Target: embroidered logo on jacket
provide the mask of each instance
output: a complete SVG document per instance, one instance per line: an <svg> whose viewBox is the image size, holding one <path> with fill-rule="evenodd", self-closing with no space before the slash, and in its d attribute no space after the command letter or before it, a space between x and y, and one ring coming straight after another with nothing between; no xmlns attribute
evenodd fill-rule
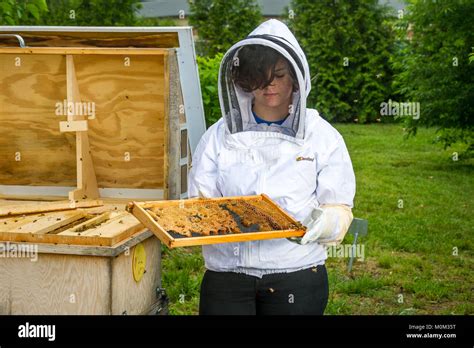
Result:
<svg viewBox="0 0 474 348"><path fill-rule="evenodd" d="M298 156L296 159L296 161L304 161L302 160L310 161L314 161L314 158L306 157Z"/></svg>

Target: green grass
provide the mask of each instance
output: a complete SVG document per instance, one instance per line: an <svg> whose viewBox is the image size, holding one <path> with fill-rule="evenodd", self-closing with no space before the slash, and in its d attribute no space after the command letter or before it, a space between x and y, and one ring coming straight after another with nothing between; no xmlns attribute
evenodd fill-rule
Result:
<svg viewBox="0 0 474 348"><path fill-rule="evenodd" d="M461 147L444 150L438 145L432 143L435 133L433 129L419 129L418 136L405 139L401 125L345 125L335 125L344 137L352 159L357 182L354 216L369 220L369 234L358 241L365 246L365 261L355 261L351 275L347 271L347 258L328 258L327 263L330 286L330 296L325 314L474 314L473 288L474 280L473 234L474 160L452 161L453 151L461 152ZM204 270L200 247L169 250L163 248L163 283L170 297L170 313L175 314L198 314L199 288ZM343 243L352 243L352 238L348 235ZM398 207L401 199L404 207Z"/></svg>

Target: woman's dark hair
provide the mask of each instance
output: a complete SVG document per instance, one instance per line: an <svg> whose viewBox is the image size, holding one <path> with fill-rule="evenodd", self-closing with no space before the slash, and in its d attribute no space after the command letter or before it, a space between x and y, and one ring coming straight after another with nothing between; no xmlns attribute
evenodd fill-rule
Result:
<svg viewBox="0 0 474 348"><path fill-rule="evenodd" d="M238 60L235 59L232 66L232 76L234 83L244 90L246 92L251 92L260 88L262 89L271 84L275 77L275 67L279 60L284 60L287 65L290 75L293 81L293 91L298 90L298 84L295 72L293 67L286 58L277 51L272 48L266 46L253 44L251 45L246 45L240 49L237 56ZM268 76L268 72L270 72L270 76Z"/></svg>

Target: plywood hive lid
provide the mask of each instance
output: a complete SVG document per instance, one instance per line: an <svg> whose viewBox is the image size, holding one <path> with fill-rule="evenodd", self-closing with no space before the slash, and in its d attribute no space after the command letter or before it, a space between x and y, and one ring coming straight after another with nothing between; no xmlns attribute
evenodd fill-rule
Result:
<svg viewBox="0 0 474 348"><path fill-rule="evenodd" d="M73 54L76 77L81 99L74 107L86 115L91 154L98 186L105 193L115 190L130 191L138 190L154 192L164 191L166 184L167 117L176 117L168 113L169 81L180 76L170 76L168 67L170 56L175 60L174 48L178 46L178 34L174 32L105 32L99 31L17 31L25 40L30 52L11 46L19 46L15 37L0 40L0 150L0 186L35 188L37 192L65 192L64 188L76 187L76 132L60 132L59 122L67 120L67 108L71 106L67 99L66 54ZM0 34L12 33L0 28ZM81 53L71 52L78 49L86 50ZM123 48L118 52L113 48Z"/></svg>

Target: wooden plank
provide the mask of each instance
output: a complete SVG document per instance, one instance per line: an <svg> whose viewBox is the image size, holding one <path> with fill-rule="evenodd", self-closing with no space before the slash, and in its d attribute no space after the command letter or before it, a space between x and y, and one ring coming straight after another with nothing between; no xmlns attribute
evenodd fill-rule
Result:
<svg viewBox="0 0 474 348"><path fill-rule="evenodd" d="M98 198L99 194L92 156L90 150L88 132L86 131L76 132L76 161L77 183L77 188L69 193L69 200L93 199ZM74 60L72 55L66 55L67 87L67 101L73 105L76 103L81 103L81 99L75 71ZM83 121L87 122L84 115L76 115L73 111L68 109L68 122Z"/></svg>
<svg viewBox="0 0 474 348"><path fill-rule="evenodd" d="M273 231L251 232L215 236L213 235L202 237L192 237L178 238L171 241L169 246L170 248L190 246L236 242L241 242L257 240L262 240L295 237L301 237L305 234L305 230L282 230L278 231Z"/></svg>
<svg viewBox="0 0 474 348"><path fill-rule="evenodd" d="M75 226L59 233L57 234L60 235L82 235L82 231L83 232L88 229L95 225L99 224L105 221L118 214L120 213L116 212L112 212L108 211L106 212L101 214L95 217Z"/></svg>
<svg viewBox="0 0 474 348"><path fill-rule="evenodd" d="M62 244L44 243L40 243L36 244L39 254L60 254L77 255L100 256L114 257L122 253L142 241L151 237L156 240L154 234L144 227L143 229L129 237L111 246L87 245ZM14 242L9 242L10 246L28 245L30 243Z"/></svg>
<svg viewBox="0 0 474 348"><path fill-rule="evenodd" d="M41 243L61 244L74 245L81 245L104 246L111 246L115 244L119 239L118 237L113 239L111 238L106 238L99 236L67 236L52 234L44 234L22 233L16 233L6 232L0 231L0 241L7 242Z"/></svg>
<svg viewBox="0 0 474 348"><path fill-rule="evenodd" d="M115 212L124 211L127 204L128 203L122 202L119 202L115 203L104 203L104 205L99 207L91 208L85 208L84 210L88 212L90 214L99 215L97 214L102 214L106 212Z"/></svg>
<svg viewBox="0 0 474 348"><path fill-rule="evenodd" d="M168 59L169 98L168 119L164 124L167 125L166 142L166 150L167 158L165 162L167 170L167 174L165 182L167 186L167 190L165 199L176 199L180 198L180 189L179 154L177 141L178 143L180 128L180 112L183 104L180 86L179 72L177 58L174 50L171 50Z"/></svg>
<svg viewBox="0 0 474 348"><path fill-rule="evenodd" d="M54 182L58 186L75 186L75 155L73 150L75 146L74 134L62 134L57 130L60 117L55 114L55 103L66 98L66 87L65 58L61 56L21 56L0 55L0 81L2 88L0 95L0 134L9 134L9 137L0 137L0 183L7 185L47 185Z"/></svg>
<svg viewBox="0 0 474 348"><path fill-rule="evenodd" d="M120 47L168 48L179 47L179 42L178 33L174 32L121 32L113 31L109 32L93 31L86 32L84 31L67 31L65 27L65 31L15 31L15 33L21 35L29 47L111 47L115 48ZM14 38L8 39L6 38L1 40L0 45L9 47L18 46L18 41ZM0 33L12 33L4 31Z"/></svg>
<svg viewBox="0 0 474 348"><path fill-rule="evenodd" d="M0 194L0 200L7 202L14 200L17 201L59 201L64 200L64 196L58 196L38 195L32 194L32 195ZM1 188L2 184L1 186L0 184L0 190Z"/></svg>
<svg viewBox="0 0 474 348"><path fill-rule="evenodd" d="M95 118L88 120L90 148L93 152L94 164L98 186L102 188L133 188L162 189L164 181L164 114L165 96L163 56L131 56L127 67L122 56L90 55L75 55L74 60L77 79L81 94L82 102L90 106L95 104ZM3 87L0 97L0 134L9 134L9 137L0 137L0 182L4 185L62 186L76 186L75 134L59 132L59 121L66 119L62 105L66 97L66 82L65 57L57 55L9 55L3 53L0 57L0 82Z"/></svg>
<svg viewBox="0 0 474 348"><path fill-rule="evenodd" d="M66 255L58 255L40 254L36 262L32 262L29 258L7 258L0 262L0 274L7 274L7 279L9 311L1 314L26 315L90 314L88 315L110 314L111 300L111 258L101 257Z"/></svg>
<svg viewBox="0 0 474 348"><path fill-rule="evenodd" d="M77 121L62 121L58 124L60 124L60 132L68 132L87 131L88 129L88 124L86 120L81 120Z"/></svg>
<svg viewBox="0 0 474 348"><path fill-rule="evenodd" d="M172 111L170 114L179 116L178 122L180 126L186 125L186 111L184 107L184 103L179 72L179 70L176 52L175 50L170 50L170 66L169 64L170 72L170 106Z"/></svg>
<svg viewBox="0 0 474 348"><path fill-rule="evenodd" d="M244 200L260 200L264 198L260 195L251 195L249 196L222 197L208 198L201 198L195 197L197 198L183 199L170 200L154 201L145 201L137 203L143 208L158 207L162 206L163 207L180 205L182 204L187 205L192 204L197 201L202 203L220 201L224 202L233 200L237 199ZM133 204L137 204L134 201L128 204L129 209Z"/></svg>
<svg viewBox="0 0 474 348"><path fill-rule="evenodd" d="M37 213L65 210L69 210L79 208L97 207L103 205L103 201L99 200L82 200L77 202L68 200L66 201L44 202L30 203L22 204L18 203L7 205L0 205L0 217L5 216L10 216Z"/></svg>
<svg viewBox="0 0 474 348"><path fill-rule="evenodd" d="M135 202L133 202L132 211L131 211L134 216L146 227L152 231L155 235L157 237L170 248L172 247L173 237L166 232L150 215L147 211Z"/></svg>
<svg viewBox="0 0 474 348"><path fill-rule="evenodd" d="M68 236L64 236L53 234L16 233L6 232L0 231L0 240L4 242L40 243L62 244L81 245L86 245L109 246L113 245L110 238L96 237Z"/></svg>
<svg viewBox="0 0 474 348"><path fill-rule="evenodd" d="M137 220L138 223L128 225L124 231L119 234L114 233L116 234L110 236L102 237L109 240L110 242L110 246L116 245L116 244L129 237L135 235L135 234L143 231L144 229L144 225L140 222Z"/></svg>
<svg viewBox="0 0 474 348"><path fill-rule="evenodd" d="M170 117L174 117L170 113L169 105L170 105L169 98L170 100L170 71L169 66L171 57L167 54L164 58L164 86L165 90L164 97L164 128L163 132L164 144L163 164L164 186L164 196L167 200L169 196L168 175L169 177L169 161L170 133L168 128L169 122Z"/></svg>
<svg viewBox="0 0 474 348"><path fill-rule="evenodd" d="M47 216L37 217L37 219L12 229L9 229L8 232L13 233L24 233L45 234L53 231L69 224L80 219L85 217L86 215L84 212L75 210L52 214Z"/></svg>
<svg viewBox="0 0 474 348"><path fill-rule="evenodd" d="M60 233L61 236L66 235L74 235L86 238L98 237L107 239L107 245L113 245L126 238L127 238L144 229L144 226L131 214L127 212L120 212L107 221L95 228L78 233L79 232Z"/></svg>
<svg viewBox="0 0 474 348"><path fill-rule="evenodd" d="M124 55L129 56L140 55L144 56L149 55L161 55L166 54L167 49L155 48L90 48L68 47L37 47L33 48L29 47L25 48L16 47L8 48L0 48L0 54L17 54L54 55Z"/></svg>
<svg viewBox="0 0 474 348"><path fill-rule="evenodd" d="M7 232L13 229L17 229L19 227L23 225L31 222L35 220L37 220L39 215L56 215L57 217L58 213L56 212L51 212L53 213L37 214L32 214L20 216L0 218L0 232Z"/></svg>
<svg viewBox="0 0 474 348"><path fill-rule="evenodd" d="M85 231L80 235L89 236L93 236L112 237L122 233L129 228L141 224L134 216L127 212L123 211L124 212L120 212L96 228Z"/></svg>
<svg viewBox="0 0 474 348"><path fill-rule="evenodd" d="M13 258L3 258L0 262L0 315L11 315L11 298L10 300L11 292L11 277L14 276L14 271L11 265Z"/></svg>
<svg viewBox="0 0 474 348"><path fill-rule="evenodd" d="M99 61L99 66L101 73L90 79L83 79L89 89L90 83L95 83L96 87L107 88L107 93L99 92L103 106L97 101L97 94L93 97L90 93L98 93L92 89L88 91L90 99L96 98L98 125L90 131L91 146L94 150L94 158L98 158L95 164L96 173L99 179L103 177L100 187L135 188L163 188L164 178L164 97L166 96L163 73L165 56L136 56L131 58L129 66L124 66L124 60L121 58L121 69L114 72L110 71L111 67L104 66L107 61ZM102 72L109 76L115 76L116 80L104 84ZM82 64L87 64L85 57L78 57L83 60ZM110 114L100 114L110 109ZM84 95L85 89L80 91ZM98 151L101 155L95 156ZM117 82L115 87L112 82Z"/></svg>

